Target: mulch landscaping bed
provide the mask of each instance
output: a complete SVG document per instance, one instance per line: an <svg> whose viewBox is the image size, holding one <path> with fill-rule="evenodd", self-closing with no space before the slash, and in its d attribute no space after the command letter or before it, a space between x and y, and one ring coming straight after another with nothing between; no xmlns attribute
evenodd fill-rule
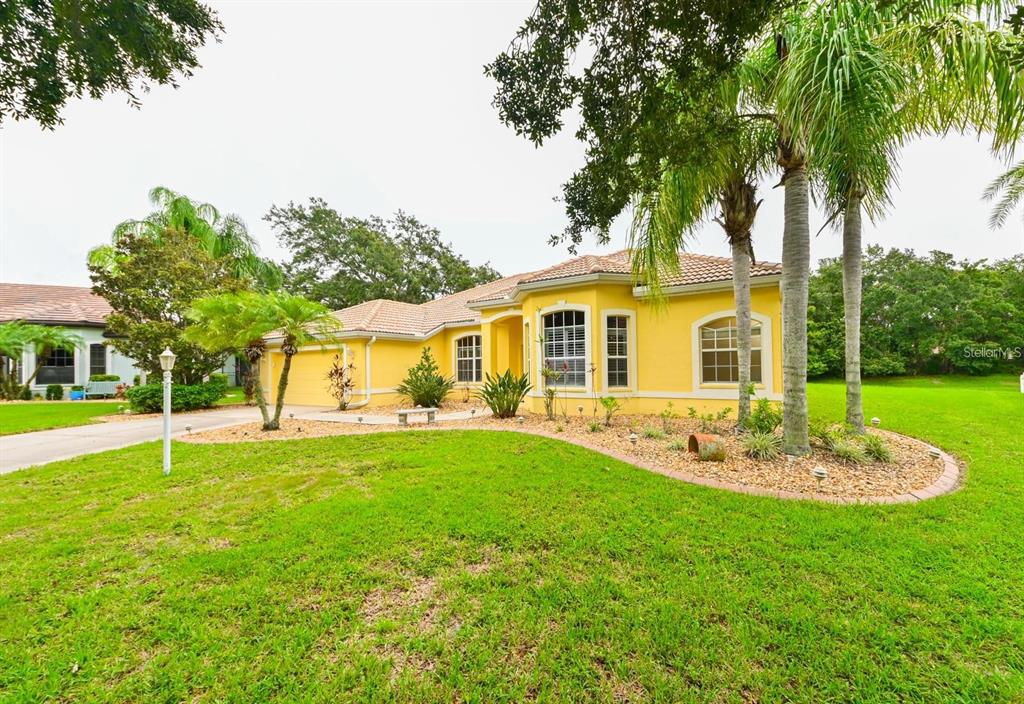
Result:
<svg viewBox="0 0 1024 704"><path fill-rule="evenodd" d="M283 420L281 431L263 432L260 423L245 424L193 434L182 440L199 443L244 442L387 432L413 432L451 428L519 431L567 440L670 475L680 474L744 487L848 499L904 495L930 486L940 478L945 468L943 459L931 457L927 443L902 435L875 429L867 430L883 437L894 457L891 463L872 462L858 465L840 461L822 447L814 446L810 455L790 460L784 456L775 460L753 460L744 454L731 422L718 424L726 451L724 462L703 462L685 449L689 434L699 431L698 421L680 418L670 422L670 432L663 438L646 438L643 434L646 428L664 428L661 419L655 416L616 416L611 426L592 433L590 416L560 417L552 421L541 415L526 414L523 421L483 418L430 425L415 422L408 428L323 421ZM829 477L820 481L811 474L819 466L826 469ZM635 446L630 440L631 431L639 436ZM373 409L373 414L380 415L381 409Z"/></svg>

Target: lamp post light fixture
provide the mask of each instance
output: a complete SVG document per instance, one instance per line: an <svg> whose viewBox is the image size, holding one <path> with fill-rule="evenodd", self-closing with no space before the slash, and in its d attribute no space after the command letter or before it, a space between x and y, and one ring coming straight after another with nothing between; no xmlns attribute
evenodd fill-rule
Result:
<svg viewBox="0 0 1024 704"><path fill-rule="evenodd" d="M160 365L163 372L163 474L166 476L170 474L171 468L170 437L171 433L171 373L173 369L176 357L170 349L166 348L159 356Z"/></svg>

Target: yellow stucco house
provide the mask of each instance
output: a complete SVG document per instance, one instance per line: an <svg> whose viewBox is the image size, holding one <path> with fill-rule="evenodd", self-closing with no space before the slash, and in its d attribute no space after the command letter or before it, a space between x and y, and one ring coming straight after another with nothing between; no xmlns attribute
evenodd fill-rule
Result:
<svg viewBox="0 0 1024 704"><path fill-rule="evenodd" d="M679 273L666 280L666 305L653 306L644 287L632 285L628 249L610 254L581 256L542 270L511 276L420 305L384 300L373 300L335 312L343 324L339 343L325 348L318 345L302 348L293 361L287 393L288 403L333 406L325 375L337 353L355 366L352 405L371 407L397 403L395 388L429 346L443 373L457 379L453 399L480 385L485 373L528 373L534 387L524 403L528 411L543 413L543 364L560 371L559 393L586 405L588 414L594 394L620 397L625 413L655 413L672 400L678 411L690 405L709 410L736 405L737 353L730 259L686 253L680 255ZM780 264L760 262L752 268L751 286L753 334L752 377L758 385L757 397L782 398ZM263 371L265 388L274 393L283 361L279 340L270 339Z"/></svg>

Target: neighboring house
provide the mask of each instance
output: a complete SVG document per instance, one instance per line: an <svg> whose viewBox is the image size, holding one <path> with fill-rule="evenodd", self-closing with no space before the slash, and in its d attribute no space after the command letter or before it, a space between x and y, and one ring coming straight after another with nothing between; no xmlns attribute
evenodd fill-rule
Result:
<svg viewBox="0 0 1024 704"><path fill-rule="evenodd" d="M133 359L116 351L110 344L106 332L106 319L112 309L105 299L95 294L87 287L0 283L0 322L18 320L33 324L59 326L82 337L82 344L73 350L53 350L45 361L32 385L33 393L42 393L48 384L85 385L92 375L102 374L117 375L123 383L132 384L135 376L140 373ZM23 384L37 364L34 351L26 351L20 365L20 380ZM229 384L234 382L234 361L230 358L224 370L229 376Z"/></svg>
<svg viewBox="0 0 1024 704"><path fill-rule="evenodd" d="M679 255L679 273L667 276L664 305L653 304L645 287L633 285L628 250L605 255L586 255L540 271L511 276L420 305L377 299L335 312L344 325L339 345L303 347L293 360L288 389L289 403L331 406L326 375L335 354L355 365L353 405L380 406L398 401L395 388L418 360L422 347L430 347L442 373L456 377L455 399L478 386L486 373L527 372L534 387L525 401L528 411L543 412L543 366L557 370L558 405L567 396L571 414L582 404L590 414L593 396L619 396L625 412L659 412L672 400L678 413L690 405L704 409L737 408L737 341L730 259L686 253ZM760 262L753 267L751 281L753 338L752 371L757 396L782 399L780 264ZM279 338L269 337L264 386L274 394L283 361Z"/></svg>

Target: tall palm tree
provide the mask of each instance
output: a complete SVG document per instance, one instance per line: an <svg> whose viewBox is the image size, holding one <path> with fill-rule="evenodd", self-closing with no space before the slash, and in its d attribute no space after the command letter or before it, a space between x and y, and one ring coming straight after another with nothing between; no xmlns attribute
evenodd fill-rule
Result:
<svg viewBox="0 0 1024 704"><path fill-rule="evenodd" d="M1007 149L1019 138L1024 108L1024 84L1011 62L1021 43L1010 34L969 16L962 3L935 3L910 16L895 6L848 0L819 6L808 17L782 71L775 97L777 110L807 136L816 179L832 216L842 218L845 337L846 422L858 432L864 431L860 362L862 211L875 220L885 210L895 178L897 152L907 139L922 134L971 129L992 132L994 149Z"/></svg>
<svg viewBox="0 0 1024 704"><path fill-rule="evenodd" d="M156 210L142 220L129 220L117 225L112 236L113 244L96 246L89 254L89 262L95 266L108 267L116 266L115 244L126 235L147 236L159 241L167 230L187 233L204 252L214 259L228 259L235 277L251 281L259 290L275 290L282 285L282 273L275 263L258 255L258 245L238 216L229 214L223 217L213 205L194 201L165 187L157 186L150 191L149 200Z"/></svg>
<svg viewBox="0 0 1024 704"><path fill-rule="evenodd" d="M302 297L284 292L242 292L213 295L195 302L189 316L192 323L185 331L185 338L212 351L241 351L255 368L255 397L262 414L264 431L280 429L280 421L293 357L303 345L315 343L325 345L335 340L341 324L325 306ZM285 358L279 379L274 412L271 416L264 396L259 368L264 357L267 337L281 339L281 350Z"/></svg>
<svg viewBox="0 0 1024 704"><path fill-rule="evenodd" d="M685 240L702 220L711 219L723 228L731 249L734 295L738 334L738 421L743 424L750 412L751 309L750 288L750 270L754 257L751 232L760 203L756 196L756 183L767 168L772 153L774 126L759 119L745 119L738 114L742 101L742 85L735 79L724 84L711 108L713 119L699 120L700 134L694 134L692 142L699 145L689 158L666 169L656 192L641 195L636 204L630 238L635 278L645 283L659 297L661 273L678 269L678 252L685 247Z"/></svg>

